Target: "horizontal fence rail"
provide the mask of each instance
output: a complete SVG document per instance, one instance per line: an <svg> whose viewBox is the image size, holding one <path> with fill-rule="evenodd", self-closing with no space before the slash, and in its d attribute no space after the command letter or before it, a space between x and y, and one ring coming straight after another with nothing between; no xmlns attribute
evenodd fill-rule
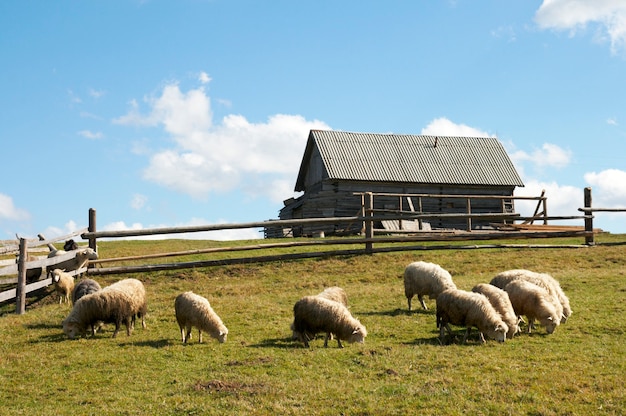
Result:
<svg viewBox="0 0 626 416"><path fill-rule="evenodd" d="M569 248L591 247L594 243L593 212L626 212L626 209L591 208L591 188L585 188L585 207L578 210L585 215L561 216L548 216L544 204L542 213L538 207L533 216L522 216L516 213L431 213L412 210L373 210L373 192L362 195L365 205L360 216L296 219L181 227L168 227L136 230L96 231L96 209L89 209L89 227L76 233L50 240L20 240L20 250L16 263L0 267L0 276L19 275L15 277L0 280L0 284L17 283L17 288L0 293L0 302L16 299L16 313L23 307L23 297L27 293L47 287L52 282L49 278L25 285L25 271L34 268L46 269L73 256L71 252L55 257L26 261L28 248L32 249L78 235L89 242L90 247L97 251L97 240L146 236L165 235L252 228L273 228L348 223L363 223L363 229L359 236L348 238L328 238L321 236L303 241L276 242L227 247L221 247L92 260L88 262L88 267L71 272L74 276L81 274L92 276L182 269L291 260L308 258L404 251L440 249L465 249L524 247L535 248ZM444 217L470 220L474 219L507 221L511 224L522 221L526 224L531 224L535 221L544 222L566 220L584 220L584 226L537 226L531 230L518 229L512 230L443 230L415 231L398 236L393 230L374 229L374 224L390 220L421 220ZM253 252L259 250L278 250L292 248L304 248L318 245L322 250L264 255L151 264L125 265L112 266L113 263L127 262L205 254L236 252ZM585 244L575 245L542 245L536 244L426 245L417 243L450 242L477 240L556 238L560 237L580 237L585 239ZM470 195L471 198L511 199L511 197ZM533 199L545 202L543 197L516 197L513 199ZM452 195L459 198L469 197L464 195Z"/></svg>

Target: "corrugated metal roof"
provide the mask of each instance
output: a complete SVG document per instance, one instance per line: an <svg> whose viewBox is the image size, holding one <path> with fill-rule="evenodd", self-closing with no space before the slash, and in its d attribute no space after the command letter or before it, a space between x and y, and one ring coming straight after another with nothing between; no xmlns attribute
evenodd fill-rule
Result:
<svg viewBox="0 0 626 416"><path fill-rule="evenodd" d="M335 131L311 130L295 190L302 190L304 178L313 146L318 148L330 179L368 181L474 185L513 186L524 186L509 157L498 139L487 137L462 137L359 133Z"/></svg>

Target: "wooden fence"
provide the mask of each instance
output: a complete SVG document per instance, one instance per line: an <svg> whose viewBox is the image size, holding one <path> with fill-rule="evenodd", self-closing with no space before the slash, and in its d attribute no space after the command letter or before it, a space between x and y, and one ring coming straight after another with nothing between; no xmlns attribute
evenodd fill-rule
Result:
<svg viewBox="0 0 626 416"><path fill-rule="evenodd" d="M543 194L533 217L525 217L505 213L489 214L466 213L462 214L435 214L416 211L386 212L381 214L373 209L374 192L363 194L364 208L361 216L263 221L246 223L115 231L96 231L96 209L89 209L89 228L79 234L89 242L89 246L97 251L97 239L122 238L174 234L182 234L233 229L305 226L317 224L363 223L362 235L351 238L320 238L256 244L244 246L211 248L206 249L94 260L89 262L89 268L78 270L73 274L84 273L90 276L171 270L233 264L242 264L344 255L355 255L385 252L451 248L464 249L515 247L543 248L548 247L585 247L595 244L592 212L604 211L626 212L626 209L591 208L591 188L585 188L585 208L578 208L586 215L578 216L547 216ZM537 227L530 230L520 228L493 230L418 231L402 235L387 232L385 236L375 236L375 230L379 235L385 231L375 229L374 225L383 221L413 221L442 215L455 216L469 221L473 218L500 220L510 224L520 220L526 225L538 220L545 225L550 221L580 219L584 221L584 227ZM50 241L28 242L22 239L19 250L17 288L0 294L0 302L16 298L17 313L23 313L24 295L30 291L49 285L51 278L26 286L25 270L35 267L47 267L53 264L52 259L26 262L28 247L42 245ZM109 263L227 252L252 252L258 250L278 249L318 246L323 250L259 256L244 256L233 258L184 262L103 267ZM445 242L479 240L574 237L585 238L585 245L544 245L488 244L462 246L458 245L423 245L424 242ZM7 267L0 269L0 276L7 273ZM66 257L55 258L54 263L67 259ZM342 249L337 248L346 244L354 247ZM539 205L543 203L543 212L539 213ZM454 195L459 198L468 198L464 195ZM61 241L65 236L54 240Z"/></svg>

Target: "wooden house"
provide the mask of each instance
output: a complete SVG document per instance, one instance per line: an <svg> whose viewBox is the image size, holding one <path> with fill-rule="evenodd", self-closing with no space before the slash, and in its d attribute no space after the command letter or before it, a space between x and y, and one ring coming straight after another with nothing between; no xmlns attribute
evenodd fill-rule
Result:
<svg viewBox="0 0 626 416"><path fill-rule="evenodd" d="M365 192L403 194L448 195L478 195L513 196L515 187L524 186L506 151L497 138L487 137L457 137L393 134L378 134L317 130L311 130L308 139L295 186L295 192L304 192L301 196L284 201L284 206L279 213L279 219L296 219L359 216L362 208L361 196L354 194ZM461 199L435 197L420 199L420 212L433 213L462 213L467 211L466 202ZM509 200L505 205L502 199L480 199L472 202L472 213L491 213L514 212L513 201ZM291 230L294 235L310 235L320 230L330 234L348 231L344 225L325 225ZM431 228L457 229L466 227L466 220L440 218L429 221ZM375 209L388 210L400 210L401 198L385 196L374 199ZM488 221L474 221L473 227L483 227Z"/></svg>

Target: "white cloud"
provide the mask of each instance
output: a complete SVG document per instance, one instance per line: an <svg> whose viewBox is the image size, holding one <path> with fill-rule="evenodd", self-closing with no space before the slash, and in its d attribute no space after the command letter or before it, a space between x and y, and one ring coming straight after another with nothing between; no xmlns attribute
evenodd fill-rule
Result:
<svg viewBox="0 0 626 416"><path fill-rule="evenodd" d="M597 173L595 172L586 173L584 176L585 181L592 187L593 197L593 205L598 207L607 208L622 208L626 207L626 171L615 169L608 169Z"/></svg>
<svg viewBox="0 0 626 416"><path fill-rule="evenodd" d="M188 194L196 198L206 198L211 192L232 190L237 187L251 189L250 182L254 183L255 193L275 191L274 184L294 179L297 174L308 134L310 129L329 129L328 125L318 120L309 121L298 115L277 114L269 117L266 122L252 123L240 115L227 115L218 124L213 123L210 99L203 88L193 89L183 93L175 83L164 86L161 96L146 100L149 107L147 115L141 115L136 101L131 103L131 108L128 114L116 119L115 123L140 126L162 126L174 144L168 148L158 150L152 155L149 165L144 171L144 178L171 189ZM280 197L281 201L292 195L292 191Z"/></svg>
<svg viewBox="0 0 626 416"><path fill-rule="evenodd" d="M577 209L584 206L583 188L565 185L561 185L555 182L543 182L532 179L525 182L525 188L516 188L515 196L528 196L537 197L541 195L542 190L545 190L545 197L547 197L547 216L570 216L583 215ZM531 200L515 200L515 209L523 216L532 216L537 206L537 201ZM581 220L558 221L559 225L571 224L582 225Z"/></svg>
<svg viewBox="0 0 626 416"><path fill-rule="evenodd" d="M619 125L618 121L614 118L608 118L606 122L610 125L617 126Z"/></svg>
<svg viewBox="0 0 626 416"><path fill-rule="evenodd" d="M198 80L203 84L207 84L212 81L212 78L205 72L201 72L198 77Z"/></svg>
<svg viewBox="0 0 626 416"><path fill-rule="evenodd" d="M17 208L14 204L13 200L10 196L0 193L0 220L21 221L30 219L30 214L25 210Z"/></svg>
<svg viewBox="0 0 626 416"><path fill-rule="evenodd" d="M423 128L421 132L422 135L456 136L461 137L495 137L495 136L475 128L462 124L457 124L444 117L440 117L430 122L427 127Z"/></svg>
<svg viewBox="0 0 626 416"><path fill-rule="evenodd" d="M219 241L246 240L258 239L263 238L262 231L258 228L253 228L249 229L231 229L212 231L190 233L153 235L123 238L126 239L155 240L177 238L181 238L199 240L215 240ZM186 223L180 223L173 226L162 224L145 227L140 223L134 223L129 226L123 221L119 221L108 224L102 229L105 231L142 230L145 228L161 228L174 227L197 226L212 225L204 219L194 218ZM224 224L227 222L219 222L215 224Z"/></svg>
<svg viewBox="0 0 626 416"><path fill-rule="evenodd" d="M136 210L141 210L146 204L148 200L148 199L145 195L139 194L135 194L132 199L130 203L131 207Z"/></svg>
<svg viewBox="0 0 626 416"><path fill-rule="evenodd" d="M537 168L549 167L562 168L567 166L571 162L572 152L567 149L563 149L557 145L549 143L544 143L540 149L535 149L530 153L520 150L514 150L509 155L516 165L516 166L526 162L529 162Z"/></svg>
<svg viewBox="0 0 626 416"><path fill-rule="evenodd" d="M102 132L93 132L89 130L82 130L78 132L78 136L79 135L85 138L93 140L102 139L104 136Z"/></svg>
<svg viewBox="0 0 626 416"><path fill-rule="evenodd" d="M89 91L89 95L93 98L97 99L100 98L105 95L106 92L102 90L96 90L92 88L90 88Z"/></svg>
<svg viewBox="0 0 626 416"><path fill-rule="evenodd" d="M58 237L70 234L75 232L81 228L85 228L85 226L79 228L74 220L69 220L62 228L51 226L47 227L42 233L45 237L49 239Z"/></svg>
<svg viewBox="0 0 626 416"><path fill-rule="evenodd" d="M598 40L603 41L608 38L611 46L611 52L615 54L625 49L626 43L626 3L621 0L545 0L535 14L535 20L541 29L568 30L571 36L575 36L577 32L585 30L589 24L594 24L597 30L593 36Z"/></svg>

